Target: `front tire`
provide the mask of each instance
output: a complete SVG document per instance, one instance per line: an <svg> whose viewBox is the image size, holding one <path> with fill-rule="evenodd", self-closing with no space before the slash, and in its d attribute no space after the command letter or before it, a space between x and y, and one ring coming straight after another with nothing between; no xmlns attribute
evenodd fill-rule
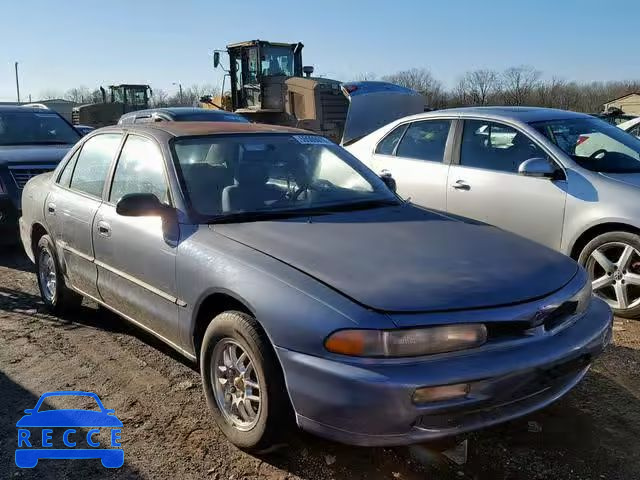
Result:
<svg viewBox="0 0 640 480"><path fill-rule="evenodd" d="M36 271L38 284L41 296L45 306L50 312L59 315L75 309L79 307L82 301L82 296L67 287L60 269L59 263L55 252L55 248L49 235L43 235L39 241L36 250Z"/></svg>
<svg viewBox="0 0 640 480"><path fill-rule="evenodd" d="M629 232L617 231L602 234L596 237L585 246L579 256L578 261L587 271L591 279L594 294L609 304L615 315L627 318L640 318L640 236Z"/></svg>
<svg viewBox="0 0 640 480"><path fill-rule="evenodd" d="M271 344L254 318L245 313L236 311L227 311L215 317L208 326L204 336L200 357L200 366L205 396L217 424L229 440L239 448L250 451L263 451L275 445L279 437L289 424L290 406L282 373Z"/></svg>

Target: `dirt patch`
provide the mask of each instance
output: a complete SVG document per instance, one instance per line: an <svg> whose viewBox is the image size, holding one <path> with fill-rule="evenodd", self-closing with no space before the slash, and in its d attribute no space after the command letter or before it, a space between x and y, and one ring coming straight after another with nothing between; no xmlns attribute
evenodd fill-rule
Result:
<svg viewBox="0 0 640 480"><path fill-rule="evenodd" d="M640 375L640 322L617 320L613 344L576 389L552 406L526 418L471 435L468 462L464 468L436 465L426 468L411 460L406 449L367 449L342 446L301 433L291 434L287 447L264 457L249 456L232 446L216 428L207 410L198 373L190 363L158 341L110 313L89 304L72 317L61 319L43 313L30 263L19 249L0 254L0 478L88 478L273 479L438 479L461 478L490 479L631 479L640 477ZM122 439L126 464L118 470L104 469L98 461L43 461L33 470L16 469L13 458L16 439L15 424L25 408L32 408L43 391L62 390L93 390L123 422Z"/></svg>

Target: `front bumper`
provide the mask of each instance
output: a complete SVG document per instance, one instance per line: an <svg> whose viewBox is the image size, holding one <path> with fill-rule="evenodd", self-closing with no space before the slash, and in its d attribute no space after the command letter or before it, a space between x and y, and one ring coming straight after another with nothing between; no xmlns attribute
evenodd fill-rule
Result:
<svg viewBox="0 0 640 480"><path fill-rule="evenodd" d="M417 361L340 360L315 357L278 347L277 353L283 367L288 389L299 426L315 434L340 442L364 446L401 445L437 439L479 429L524 415L544 407L561 397L579 382L588 370L591 360L600 354L611 339L612 313L604 302L594 298L587 313L574 324L555 334L505 348L484 348L464 353L439 355ZM467 398L415 406L411 399L415 388L468 382L473 385Z"/></svg>
<svg viewBox="0 0 640 480"><path fill-rule="evenodd" d="M17 244L19 239L18 220L20 213L8 196L2 195L0 197L0 245Z"/></svg>

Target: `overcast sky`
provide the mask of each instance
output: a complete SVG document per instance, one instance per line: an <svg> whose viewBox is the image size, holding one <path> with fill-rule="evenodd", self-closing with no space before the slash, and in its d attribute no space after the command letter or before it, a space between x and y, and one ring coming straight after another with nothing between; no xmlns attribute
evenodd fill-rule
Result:
<svg viewBox="0 0 640 480"><path fill-rule="evenodd" d="M45 91L63 91L76 86L94 87L116 83L147 83L172 93L177 87L172 83L220 85L221 75L212 68L212 51L229 43L256 38L305 44L304 63L315 66L317 74L346 81L366 71L381 75L412 67L426 67L449 88L464 71L480 68L503 69L512 65L531 64L547 77L556 76L569 80L640 79L640 0L588 1L535 0L519 1L340 0L278 0L206 1L130 0L88 1L4 0L1 8L0 49L0 101L15 101L14 61L20 62L21 96L35 100Z"/></svg>

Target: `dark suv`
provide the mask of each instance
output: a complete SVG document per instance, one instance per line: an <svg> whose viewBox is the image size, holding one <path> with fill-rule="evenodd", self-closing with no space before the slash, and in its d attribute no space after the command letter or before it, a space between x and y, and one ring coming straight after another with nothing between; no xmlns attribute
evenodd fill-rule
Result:
<svg viewBox="0 0 640 480"><path fill-rule="evenodd" d="M18 241L18 218L20 217L22 188L31 177L54 169L72 145L80 139L80 135L64 118L54 111L37 108L18 106L0 106L0 244L14 243Z"/></svg>

